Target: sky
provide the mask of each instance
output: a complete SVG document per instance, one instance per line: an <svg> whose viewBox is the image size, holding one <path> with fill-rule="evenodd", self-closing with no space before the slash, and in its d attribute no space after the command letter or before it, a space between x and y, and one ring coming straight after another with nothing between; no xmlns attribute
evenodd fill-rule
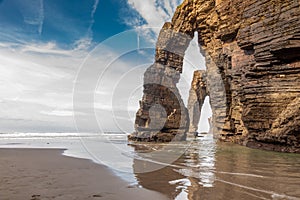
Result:
<svg viewBox="0 0 300 200"><path fill-rule="evenodd" d="M143 72L154 62L154 48L157 35L164 22L170 21L175 10L182 0L51 0L0 0L0 132L84 132L117 131L129 132L133 131L134 115L138 108L142 93ZM193 70L204 68L204 61L201 57L195 39L188 49L182 80L179 85L184 101L187 101L188 91Z"/></svg>

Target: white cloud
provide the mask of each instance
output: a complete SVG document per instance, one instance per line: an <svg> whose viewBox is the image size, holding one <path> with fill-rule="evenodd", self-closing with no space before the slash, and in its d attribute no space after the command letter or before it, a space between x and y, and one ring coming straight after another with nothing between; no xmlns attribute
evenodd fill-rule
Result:
<svg viewBox="0 0 300 200"><path fill-rule="evenodd" d="M51 111L41 111L40 113L42 114L56 116L64 117L69 116L73 116L73 111L65 110L55 110Z"/></svg>
<svg viewBox="0 0 300 200"><path fill-rule="evenodd" d="M72 119L70 113L61 111L72 109L72 95L73 83L77 70L85 56L88 52L83 53L78 51L60 49L55 43L35 44L21 44L1 43L0 48L0 95L1 105L0 118L4 118L12 120L35 120L37 127L41 120L48 122L56 121L55 116L69 117L68 122L70 127ZM1 127L1 129L13 129L15 127ZM40 112L45 109L48 113Z"/></svg>
<svg viewBox="0 0 300 200"><path fill-rule="evenodd" d="M63 78L67 75L58 70L48 68L48 66L52 64L47 63L47 65L43 65L27 59L21 54L14 52L6 52L0 49L0 80L1 84L0 86L1 92L0 96L8 98L12 95L15 97L15 95L23 93L29 91L35 90L44 86L42 85L48 84L52 81L58 80Z"/></svg>
<svg viewBox="0 0 300 200"><path fill-rule="evenodd" d="M84 37L76 41L75 40L74 46L74 50L77 51L85 51L90 49L93 43L92 40L92 38L88 36L86 37Z"/></svg>
<svg viewBox="0 0 300 200"><path fill-rule="evenodd" d="M61 56L71 56L73 52L69 50L59 49L61 48L57 47L56 43L52 42L49 42L45 43L25 43L24 45L20 45L19 47L21 52L29 52L43 54L51 54Z"/></svg>
<svg viewBox="0 0 300 200"><path fill-rule="evenodd" d="M134 16L130 16L124 15L123 17L124 23L136 29L136 31L140 37L144 38L148 43L155 45L157 37L164 23L171 20L174 13L177 7L183 0L142 0L144 1L138 0L127 0L127 4L134 10L138 13Z"/></svg>
<svg viewBox="0 0 300 200"><path fill-rule="evenodd" d="M183 0L163 0L159 1L155 0L127 0L128 4L130 5L132 9L136 10L138 14L142 17L146 24L141 27L147 27L154 28L153 30L157 35L159 30L165 22L170 21L177 7L182 1ZM138 21L132 21L132 19L127 19L126 23L136 28L141 28L139 24L141 23ZM134 19L135 20L138 18Z"/></svg>
<svg viewBox="0 0 300 200"><path fill-rule="evenodd" d="M30 43L22 44L0 43L0 118L5 119L1 125L0 130L16 130L11 124L15 121L19 130L26 126L26 130L30 130L29 123L33 130L35 126L50 132L53 127L52 123L60 124L63 131L65 124L62 122L66 121L66 125L70 130L75 127L73 123L73 89L77 74L84 60L87 59L83 66L86 67L86 74L76 81L81 85L78 91L81 95L78 102L81 107L76 113L76 115L85 116L90 116L94 115L93 110L97 110L97 117L101 120L111 122L107 124L104 123L106 131L107 130L116 128L112 115L108 115L113 109L134 112L137 110L138 100L134 102L134 106L127 103L128 90L122 90L125 88L133 88L133 83L142 84L141 77L137 78L137 74L143 75L143 67L135 73L131 74L130 81L126 80L122 81L122 77L135 66L134 61L128 60L126 61L119 57L118 53L104 45L99 49L90 54L90 52L84 48L76 48L68 50L59 48L55 43ZM92 111L90 104L86 104L85 97L93 93L95 96L96 105L92 105ZM97 89L90 86L90 81L93 76L99 81ZM116 98L114 91L116 84L118 93ZM112 99L115 98L119 101L112 104ZM88 121L84 126L91 127ZM136 77L140 82L135 81ZM121 105L116 106L120 101Z"/></svg>

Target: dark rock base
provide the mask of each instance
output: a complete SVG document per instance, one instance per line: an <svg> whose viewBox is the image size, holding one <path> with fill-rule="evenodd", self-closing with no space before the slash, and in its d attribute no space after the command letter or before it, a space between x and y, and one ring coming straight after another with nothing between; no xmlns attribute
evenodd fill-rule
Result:
<svg viewBox="0 0 300 200"><path fill-rule="evenodd" d="M129 135L128 136L128 140L138 142L162 142L181 141L185 141L187 135L184 133L179 134L177 133L169 133L157 132L159 133L153 132L135 132Z"/></svg>

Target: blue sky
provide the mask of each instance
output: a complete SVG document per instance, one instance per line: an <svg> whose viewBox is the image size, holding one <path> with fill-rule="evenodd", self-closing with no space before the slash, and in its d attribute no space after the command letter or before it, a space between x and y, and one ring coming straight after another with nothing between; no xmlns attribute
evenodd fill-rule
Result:
<svg viewBox="0 0 300 200"><path fill-rule="evenodd" d="M130 28L120 19L121 10L124 9L131 10L125 1L119 1L115 0L111 1L101 1L101 6L99 6L99 1L91 0L63 0L65 1L57 0L4 0L0 5L0 12L1 26L4 27L1 31L3 34L2 40L14 40L12 39L45 42L54 41L61 45L67 46L82 38L89 37L95 42L99 42L113 35Z"/></svg>
<svg viewBox="0 0 300 200"><path fill-rule="evenodd" d="M61 48L72 48L72 45L83 38L88 38L97 43L123 31L131 29L134 27L146 25L155 26L161 26L162 22L168 20L176 7L180 2L180 0L173 0L163 2L152 0L147 1L127 0L60 0L1 0L0 6L1 41L22 41L24 40L34 42L56 42ZM154 16L153 9L158 15ZM148 17L150 11L153 16Z"/></svg>
<svg viewBox="0 0 300 200"><path fill-rule="evenodd" d="M165 21L170 21L176 8L182 0L39 0L0 0L0 132L73 132L78 131L99 132L99 125L92 122L95 118L101 125L101 130L118 130L129 132L133 130L134 115L138 107L138 100L141 99L143 72L153 61L155 41L160 28ZM189 86L193 69L203 67L205 61L201 60L195 43L187 56L189 60L184 72ZM79 86L76 92L81 95L76 102L79 106L78 117L82 117L83 125L78 126L74 114L74 89L75 85ZM181 84L184 98L187 99L188 84ZM85 103L93 100L93 108ZM132 88L132 91L120 90L120 88ZM114 98L120 100L114 106ZM92 86L92 77L96 78ZM116 98L114 91L119 91ZM93 99L86 99L88 96Z"/></svg>

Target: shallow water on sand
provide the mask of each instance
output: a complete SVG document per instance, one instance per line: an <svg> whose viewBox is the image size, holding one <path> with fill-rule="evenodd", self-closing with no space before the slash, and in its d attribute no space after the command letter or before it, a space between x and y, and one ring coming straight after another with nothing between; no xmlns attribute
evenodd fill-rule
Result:
<svg viewBox="0 0 300 200"><path fill-rule="evenodd" d="M237 145L216 142L211 135L203 135L195 140L190 138L187 142L180 143L162 144L152 144L140 143L128 144L125 134L74 134L60 133L52 134L0 134L0 148L66 148L65 155L76 157L92 159L95 162L107 165L119 176L128 181L131 187L142 187L162 193L172 199L189 199L194 200L201 199L217 199L228 200L235 199L239 200L244 199L300 199L300 155L273 152L251 149Z"/></svg>
<svg viewBox="0 0 300 200"><path fill-rule="evenodd" d="M165 194L172 199L218 199L222 200L241 199L300 199L300 155L271 152L251 149L232 144L216 143L209 134L193 142L183 155L169 166L153 172L136 174L139 184L148 189L158 191Z"/></svg>

